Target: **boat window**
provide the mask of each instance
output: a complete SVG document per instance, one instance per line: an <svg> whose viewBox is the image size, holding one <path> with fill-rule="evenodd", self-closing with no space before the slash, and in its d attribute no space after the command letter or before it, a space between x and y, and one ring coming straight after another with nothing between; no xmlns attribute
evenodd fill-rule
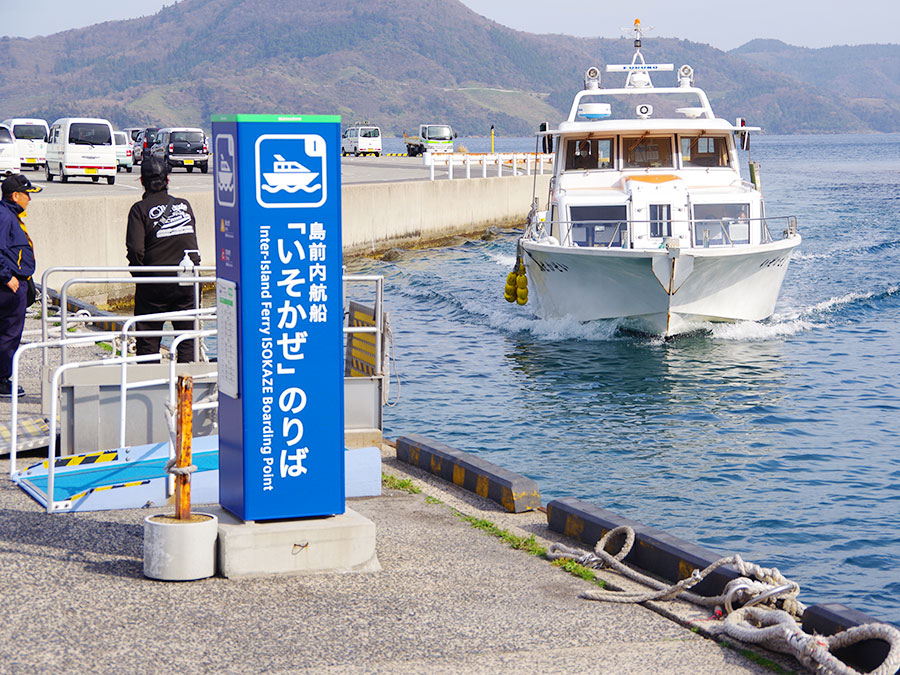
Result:
<svg viewBox="0 0 900 675"><path fill-rule="evenodd" d="M695 204L693 208L694 212L693 230L694 234L694 246L699 247L720 246L734 244L748 244L750 236L749 204Z"/></svg>
<svg viewBox="0 0 900 675"><path fill-rule="evenodd" d="M684 168L697 167L729 167L729 156L726 138L721 136L709 136L701 135L689 137L681 136L681 146L682 164Z"/></svg>
<svg viewBox="0 0 900 675"><path fill-rule="evenodd" d="M626 205L600 205L570 206L569 210L572 223L572 241L575 245L584 247L605 246L623 246L623 241L627 242L627 222Z"/></svg>
<svg viewBox="0 0 900 675"><path fill-rule="evenodd" d="M572 139L567 141L566 150L566 161L565 170L572 170L611 169L614 165L613 145L614 139L607 138L605 139Z"/></svg>
<svg viewBox="0 0 900 675"><path fill-rule="evenodd" d="M623 137L623 168L674 168L672 144L672 137Z"/></svg>
<svg viewBox="0 0 900 675"><path fill-rule="evenodd" d="M649 204L650 220L650 237L669 237L672 235L671 210L671 204Z"/></svg>

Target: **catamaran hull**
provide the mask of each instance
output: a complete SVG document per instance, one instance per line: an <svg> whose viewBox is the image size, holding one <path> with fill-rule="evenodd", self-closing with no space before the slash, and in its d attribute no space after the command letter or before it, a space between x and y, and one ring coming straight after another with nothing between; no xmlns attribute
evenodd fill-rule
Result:
<svg viewBox="0 0 900 675"><path fill-rule="evenodd" d="M529 301L541 318L573 317L578 320L623 319L625 327L649 334L668 336L695 330L701 322L759 321L771 316L794 248L801 242L799 234L770 244L725 249L645 250L564 247L522 239L523 256L528 275Z"/></svg>

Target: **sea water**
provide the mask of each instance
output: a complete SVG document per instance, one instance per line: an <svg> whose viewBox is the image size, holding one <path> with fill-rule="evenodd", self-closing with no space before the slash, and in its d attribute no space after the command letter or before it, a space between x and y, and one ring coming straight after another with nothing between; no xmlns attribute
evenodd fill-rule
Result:
<svg viewBox="0 0 900 675"><path fill-rule="evenodd" d="M503 301L504 281L514 262L515 232L440 249L405 252L397 262L357 260L348 269L385 274L385 303L392 329L391 401L384 414L385 436L420 433L536 479L544 499L576 497L714 550L777 568L801 585L804 603L839 602L900 626L900 219L900 135L755 136L750 156L759 162L769 216L796 215L804 242L794 254L773 318L764 322L710 326L703 332L668 341L622 333L615 322L542 321L525 308ZM528 151L533 139L523 139L513 150Z"/></svg>

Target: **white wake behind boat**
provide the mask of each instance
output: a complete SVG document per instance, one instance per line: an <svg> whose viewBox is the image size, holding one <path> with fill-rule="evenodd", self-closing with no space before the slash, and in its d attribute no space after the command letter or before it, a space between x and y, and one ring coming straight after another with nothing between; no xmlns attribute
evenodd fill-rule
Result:
<svg viewBox="0 0 900 675"><path fill-rule="evenodd" d="M620 318L625 328L666 337L700 328L707 322L759 321L771 317L794 248L801 243L794 217L767 217L756 163L750 162L750 183L741 179L736 141L748 149L751 127L715 118L705 92L693 86L693 69L685 64L677 70L677 87L653 87L651 73L674 70L673 64L646 64L641 53L641 26L635 21L635 55L630 65L608 65L607 72L626 73L624 88L601 88L599 68L587 70L584 89L575 96L568 119L544 134L556 145L554 171L545 208L536 195L518 250L515 274L508 278L506 300L523 303L533 299L536 313L543 318L570 317L583 321Z"/></svg>

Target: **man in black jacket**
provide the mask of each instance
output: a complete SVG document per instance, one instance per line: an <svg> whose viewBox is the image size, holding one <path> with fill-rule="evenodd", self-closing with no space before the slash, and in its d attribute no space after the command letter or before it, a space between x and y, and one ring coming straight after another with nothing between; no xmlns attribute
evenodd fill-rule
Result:
<svg viewBox="0 0 900 675"><path fill-rule="evenodd" d="M33 193L40 192L41 188L34 185L22 174L13 174L2 181L2 200L0 204L0 398L11 398L13 394L10 379L13 357L20 343L27 309L27 281L35 272L35 261L32 243L22 220ZM24 396L24 390L18 386L17 396Z"/></svg>
<svg viewBox="0 0 900 675"><path fill-rule="evenodd" d="M127 258L131 266L180 265L186 251L195 251L189 254L195 265L200 263L193 210L188 201L168 195L168 166L164 159L150 156L141 163L141 182L145 190L143 198L132 206L128 217L126 237ZM175 284L135 284L135 315L194 309L194 287ZM158 337L136 337L137 355L157 353L162 339ZM193 340L185 340L178 345L177 362L189 362L193 360ZM162 330L163 322L143 321L136 324L137 331ZM195 326L192 320L171 322L176 330L191 330ZM133 276L173 276L176 272L133 272Z"/></svg>

